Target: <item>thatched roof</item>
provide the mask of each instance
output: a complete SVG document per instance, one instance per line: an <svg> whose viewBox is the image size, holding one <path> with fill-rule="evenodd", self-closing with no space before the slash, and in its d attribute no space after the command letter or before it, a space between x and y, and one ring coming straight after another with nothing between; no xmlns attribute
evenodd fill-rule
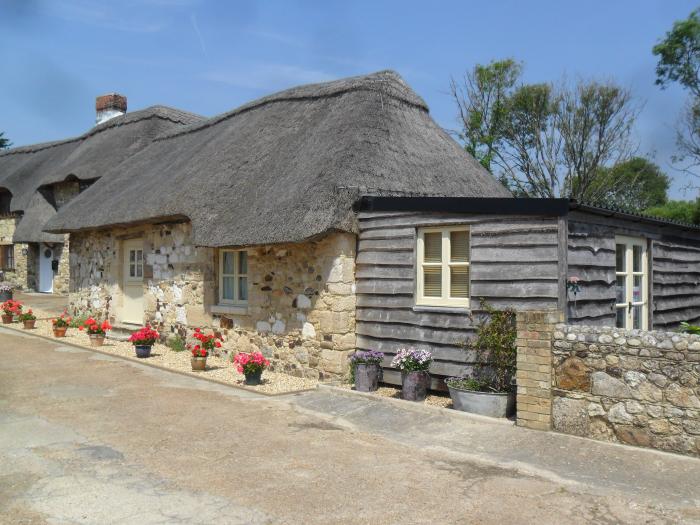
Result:
<svg viewBox="0 0 700 525"><path fill-rule="evenodd" d="M230 112L160 137L62 208L44 229L57 233L150 221L172 217L191 219L196 244L209 246L237 246L300 241L334 230L353 231L352 204L363 194L404 194L441 196L506 197L511 194L430 118L426 105L395 72L386 71L364 76L295 88L254 101Z"/></svg>
<svg viewBox="0 0 700 525"><path fill-rule="evenodd" d="M8 189L12 193L11 208L13 212L24 212L15 237L16 242L59 242L56 235L42 234L41 227L56 211L43 197L36 197L37 188L73 178L88 180L96 179L110 172L110 169L146 146L157 136L178 126L182 127L203 120L201 116L162 106L155 106L117 117L95 127L81 136L65 140L15 148L0 153L0 187Z"/></svg>

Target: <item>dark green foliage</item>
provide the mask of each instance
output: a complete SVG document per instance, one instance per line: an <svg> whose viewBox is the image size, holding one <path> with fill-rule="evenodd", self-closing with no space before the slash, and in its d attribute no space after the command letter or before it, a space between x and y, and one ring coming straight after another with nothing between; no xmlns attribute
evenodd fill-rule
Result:
<svg viewBox="0 0 700 525"><path fill-rule="evenodd" d="M626 209L632 211L640 211L653 207L663 206L667 201L667 192L670 186L670 178L662 171L658 165L643 157L633 157L632 159L617 164L610 168L600 168L599 173L589 191L590 195L596 195L597 199L590 199L584 196L584 200L588 201L595 200L596 204L611 206Z"/></svg>
<svg viewBox="0 0 700 525"><path fill-rule="evenodd" d="M671 200L660 206L655 206L644 210L644 214L652 216L690 224L700 224L700 198L695 201L691 201Z"/></svg>
<svg viewBox="0 0 700 525"><path fill-rule="evenodd" d="M485 314L478 326L475 338L465 343L463 348L475 350L484 357L485 365L475 367L475 372L472 378L474 385L480 385L478 391L508 392L513 389L511 382L516 370L517 347L516 342L517 333L515 319L515 313L512 309L496 310L482 298L481 307Z"/></svg>
<svg viewBox="0 0 700 525"><path fill-rule="evenodd" d="M12 146L12 144L9 139L4 136L4 132L0 132L0 149L6 149Z"/></svg>
<svg viewBox="0 0 700 525"><path fill-rule="evenodd" d="M681 325L681 331L686 333L700 335L700 326L696 325L692 325L686 322L682 322Z"/></svg>

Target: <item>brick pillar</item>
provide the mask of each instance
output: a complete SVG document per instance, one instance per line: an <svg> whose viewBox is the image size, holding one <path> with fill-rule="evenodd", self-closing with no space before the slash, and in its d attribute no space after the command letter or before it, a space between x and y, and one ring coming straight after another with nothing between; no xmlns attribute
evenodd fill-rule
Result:
<svg viewBox="0 0 700 525"><path fill-rule="evenodd" d="M516 374L517 388L517 425L540 430L551 430L552 347L553 335L557 324L563 322L564 317L562 312L554 311L523 311L517 313L517 370Z"/></svg>

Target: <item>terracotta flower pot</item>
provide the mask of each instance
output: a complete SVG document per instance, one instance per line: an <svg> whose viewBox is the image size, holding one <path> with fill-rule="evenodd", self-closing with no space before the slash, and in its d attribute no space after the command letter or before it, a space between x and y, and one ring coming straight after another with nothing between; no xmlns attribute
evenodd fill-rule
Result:
<svg viewBox="0 0 700 525"><path fill-rule="evenodd" d="M66 336L67 328L69 328L65 326L63 327L54 327L53 329L54 337L59 338L64 337Z"/></svg>
<svg viewBox="0 0 700 525"><path fill-rule="evenodd" d="M13 319L13 315L8 315L4 314L0 317L2 317L2 323L4 324L8 324L12 323Z"/></svg>
<svg viewBox="0 0 700 525"><path fill-rule="evenodd" d="M91 346L96 347L103 346L105 338L105 334L89 334L89 335Z"/></svg>
<svg viewBox="0 0 700 525"><path fill-rule="evenodd" d="M205 357L192 357L191 360L192 371L202 371L206 370L206 362L207 358Z"/></svg>
<svg viewBox="0 0 700 525"><path fill-rule="evenodd" d="M35 327L36 320L25 320L24 322L23 320L24 329L34 329Z"/></svg>

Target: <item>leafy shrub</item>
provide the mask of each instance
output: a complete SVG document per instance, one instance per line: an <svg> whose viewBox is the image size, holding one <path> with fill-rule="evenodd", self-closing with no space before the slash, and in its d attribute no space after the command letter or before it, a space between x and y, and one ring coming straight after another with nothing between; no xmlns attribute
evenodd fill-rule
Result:
<svg viewBox="0 0 700 525"><path fill-rule="evenodd" d="M172 351L177 352L181 352L186 350L186 342L184 338L178 335L172 337L167 340L166 344Z"/></svg>
<svg viewBox="0 0 700 525"><path fill-rule="evenodd" d="M681 331L686 333L700 335L700 325L692 325L686 322L682 322L681 325Z"/></svg>

